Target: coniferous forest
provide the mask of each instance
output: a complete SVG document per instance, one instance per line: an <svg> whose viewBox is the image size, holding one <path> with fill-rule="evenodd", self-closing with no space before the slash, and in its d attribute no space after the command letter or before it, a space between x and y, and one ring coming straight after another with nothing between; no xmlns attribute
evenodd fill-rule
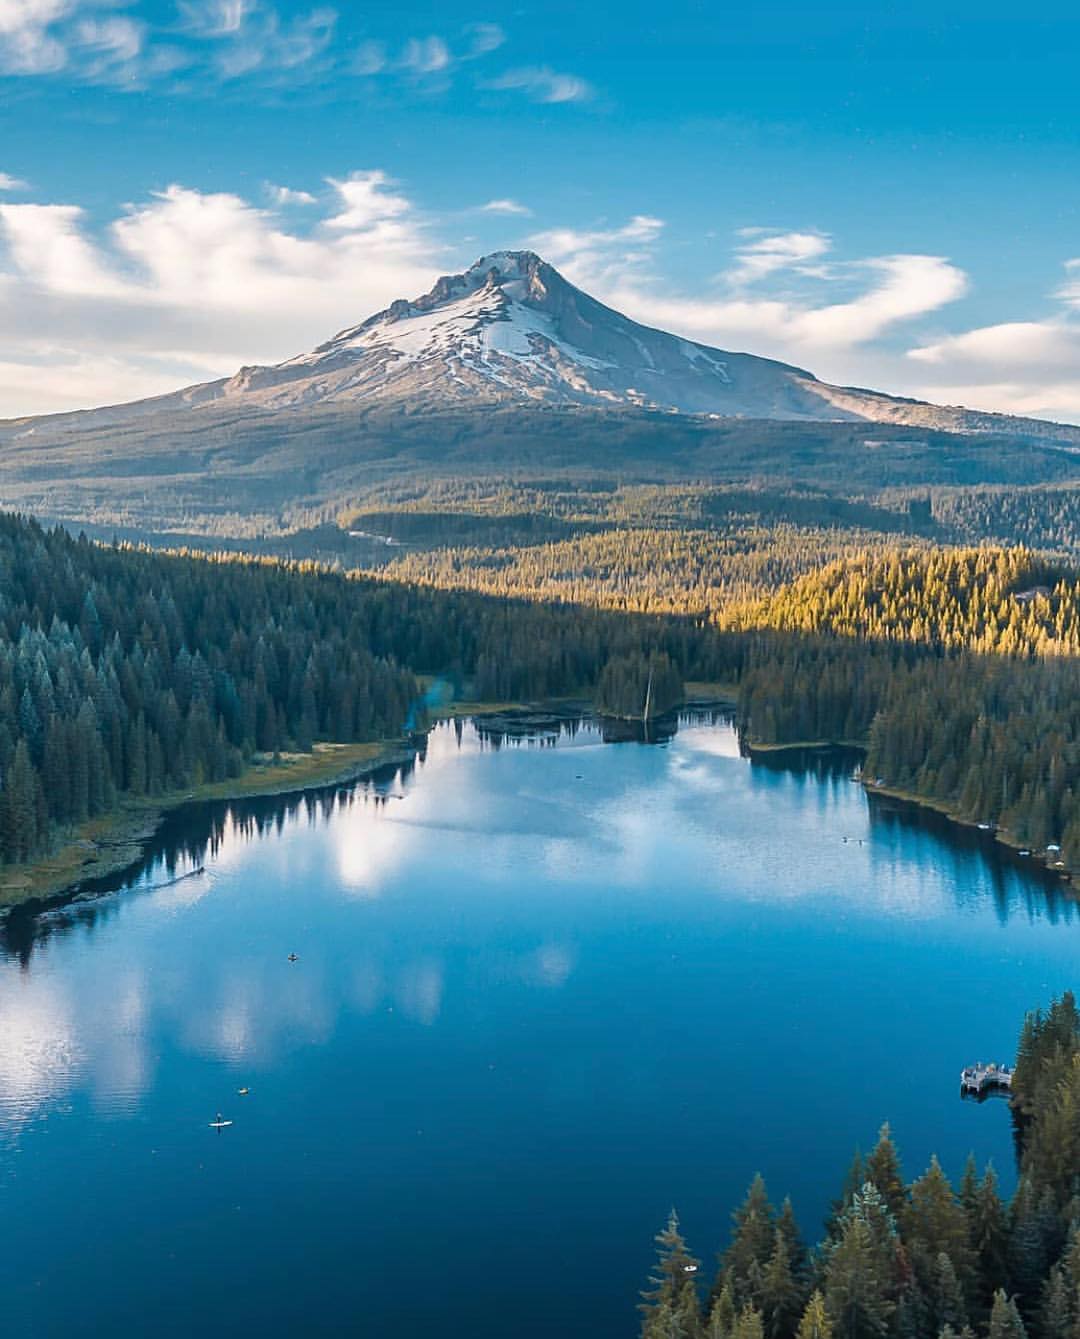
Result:
<svg viewBox="0 0 1080 1339"><path fill-rule="evenodd" d="M789 1199L775 1208L759 1175L733 1215L731 1239L721 1252L714 1278L691 1252L674 1211L657 1238L657 1261L642 1298L642 1339L956 1339L978 1335L994 1339L1075 1339L1080 1319L1080 1022L1074 997L1066 994L1046 1011L1030 1014L1023 1025L1013 1083L1013 1102L1020 1152L1020 1181L1010 1202L1001 1197L994 1171L969 1160L958 1186L951 1183L936 1160L912 1181L904 1178L899 1152L886 1124L868 1158L856 1157L834 1201L822 1242L808 1249Z"/></svg>
<svg viewBox="0 0 1080 1339"><path fill-rule="evenodd" d="M784 531L731 548L740 578L723 601L683 604L673 572L656 562L663 599L624 602L547 597L542 589L463 588L451 579L401 581L396 571L349 575L307 562L169 553L101 544L9 516L0 521L0 857L7 863L34 860L63 832L124 802L236 777L255 756L310 748L313 743L388 740L424 722L419 675L445 675L470 699L508 704L576 694L614 716L656 716L680 703L686 682L714 684L737 697L737 721L747 746L842 742L865 747L867 779L987 825L1066 870L1080 868L1080 578L1068 559L1012 548L857 543L849 530L820 550L817 531ZM657 531L659 552L694 555L692 537ZM638 548L623 555L630 564L647 564L652 542L644 531ZM710 550L698 555L702 571L723 570L728 558Z"/></svg>

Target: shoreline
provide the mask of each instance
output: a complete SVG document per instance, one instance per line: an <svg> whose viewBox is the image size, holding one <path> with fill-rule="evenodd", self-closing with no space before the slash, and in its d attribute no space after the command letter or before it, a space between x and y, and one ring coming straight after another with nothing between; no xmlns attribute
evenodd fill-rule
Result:
<svg viewBox="0 0 1080 1339"><path fill-rule="evenodd" d="M985 832L996 842L1018 854L1027 852L1022 858L1030 861L1033 866L1066 883L1072 883L1074 872L1062 861L1051 861L1052 852L1040 851L1017 840L1005 829L995 826L983 828L978 821L961 816L946 801L924 796L860 775L859 783L867 794L893 799L917 809L933 812L960 827ZM766 744L747 742L745 746L749 756L772 756L789 752L827 752L834 749L855 750L865 754L866 744L860 741L805 740L792 742Z"/></svg>
<svg viewBox="0 0 1080 1339"><path fill-rule="evenodd" d="M279 761L257 761L236 778L147 799L129 801L114 813L97 816L65 836L52 852L31 863L0 871L0 919L13 909L35 903L53 902L76 894L84 884L116 876L138 862L168 815L188 805L300 794L337 785L351 784L382 768L410 761L417 747L397 740L347 744L317 743L310 754L282 754Z"/></svg>
<svg viewBox="0 0 1080 1339"><path fill-rule="evenodd" d="M868 795L875 795L897 800L915 808L933 811L956 825L985 833L995 842L1019 854L1026 851L1028 855L1022 857L1051 876L1057 878L1066 883L1072 883L1073 871L1063 862L1052 863L1048 857L1053 854L1026 845L1017 840L1005 829L995 826L988 828L981 827L978 821L966 818L958 814L944 801L920 796L904 789L862 778L860 783Z"/></svg>
<svg viewBox="0 0 1080 1339"><path fill-rule="evenodd" d="M0 920L13 910L36 904L51 904L76 896L85 885L112 878L139 862L167 816L187 805L300 794L357 781L386 766L407 762L414 756L416 745L397 739L349 744L322 742L314 745L311 753L285 753L278 762L264 757L254 762L238 777L160 796L123 802L115 812L100 815L64 834L52 851L28 864L0 869ZM538 703L453 700L429 706L429 722L487 716L524 716L535 713L576 716L595 710L588 699L570 695ZM732 685L686 683L686 698L680 708L735 705ZM414 740L427 731L408 736Z"/></svg>
<svg viewBox="0 0 1080 1339"><path fill-rule="evenodd" d="M129 801L114 813L99 816L65 835L54 851L29 864L0 871L0 920L16 908L62 901L77 895L85 885L114 877L138 862L168 816L187 805L234 802L246 799L303 794L333 786L351 784L387 766L401 765L414 757L425 730L400 739L347 744L317 743L310 753L285 753L277 760L259 758L239 777L157 797ZM591 710L587 700L569 697L538 703L457 701L432 708L430 721L491 716L527 716L534 713L576 715ZM959 826L982 831L976 821L959 816L947 803L862 777L859 782L866 793L936 813ZM748 757L841 749L865 751L865 743L855 741L803 740L769 744L745 742ZM685 700L675 710L736 705L726 685L687 683ZM1064 863L1052 864L1047 854L1024 846L997 827L987 834L1013 852L1028 851L1031 864L1067 884L1074 874Z"/></svg>

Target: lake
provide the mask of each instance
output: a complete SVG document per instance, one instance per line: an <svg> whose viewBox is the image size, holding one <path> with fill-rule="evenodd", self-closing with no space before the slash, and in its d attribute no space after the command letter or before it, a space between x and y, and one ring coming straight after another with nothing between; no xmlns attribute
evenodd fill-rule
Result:
<svg viewBox="0 0 1080 1339"><path fill-rule="evenodd" d="M979 835L865 795L842 756L747 762L728 722L688 716L666 743L608 743L590 722L518 740L485 733L472 724L438 724L414 766L306 799L195 807L171 817L145 864L103 897L37 917L11 916L0 937L0 1286L6 1335L203 1334L427 1336L632 1336L655 1233L673 1203L707 1271L751 1175L760 1168L776 1201L790 1192L805 1234L813 1241L857 1144L867 1150L889 1118L910 1176L936 1151L954 1176L970 1149L1015 1182L1008 1106L959 1100L958 1070L972 1059L1012 1059L1023 1011L1076 984L1077 912L1056 883ZM205 861L205 875L168 883Z"/></svg>

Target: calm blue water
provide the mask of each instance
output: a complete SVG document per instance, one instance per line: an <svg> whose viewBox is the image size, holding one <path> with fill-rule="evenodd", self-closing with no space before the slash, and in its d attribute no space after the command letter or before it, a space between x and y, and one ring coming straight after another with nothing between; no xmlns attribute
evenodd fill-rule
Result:
<svg viewBox="0 0 1080 1339"><path fill-rule="evenodd" d="M0 1279L4 1335L190 1334L465 1336L631 1335L654 1232L675 1202L693 1246L708 1259L726 1237L729 1212L759 1167L776 1199L789 1192L812 1239L857 1143L867 1148L888 1117L912 1173L936 1151L954 1174L971 1148L1013 1182L1008 1108L958 1100L957 1070L970 1059L1011 1056L1023 1010L1076 983L1077 914L1050 884L1003 862L985 843L873 807L846 775L749 765L726 725L686 723L667 745L604 744L594 729L494 748L471 727L439 726L415 770L318 802L186 814L135 888L61 915L9 923L0 972ZM183 871L207 842L207 876L166 887L166 855ZM207 1127L218 1110L236 1123L220 1134Z"/></svg>

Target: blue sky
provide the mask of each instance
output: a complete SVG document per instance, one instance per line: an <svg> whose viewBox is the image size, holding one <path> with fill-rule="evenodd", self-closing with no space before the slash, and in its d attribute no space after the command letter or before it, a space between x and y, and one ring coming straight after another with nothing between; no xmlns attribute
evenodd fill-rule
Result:
<svg viewBox="0 0 1080 1339"><path fill-rule="evenodd" d="M1057 5L1022 14L1006 5L805 5L700 3L500 6L270 3L266 0L0 0L0 415L39 411L138 396L301 351L399 296L412 296L488 249L531 244L588 289L639 318L711 343L789 359L828 378L933 398L1080 421L1080 149L1077 144L1080 15Z"/></svg>

